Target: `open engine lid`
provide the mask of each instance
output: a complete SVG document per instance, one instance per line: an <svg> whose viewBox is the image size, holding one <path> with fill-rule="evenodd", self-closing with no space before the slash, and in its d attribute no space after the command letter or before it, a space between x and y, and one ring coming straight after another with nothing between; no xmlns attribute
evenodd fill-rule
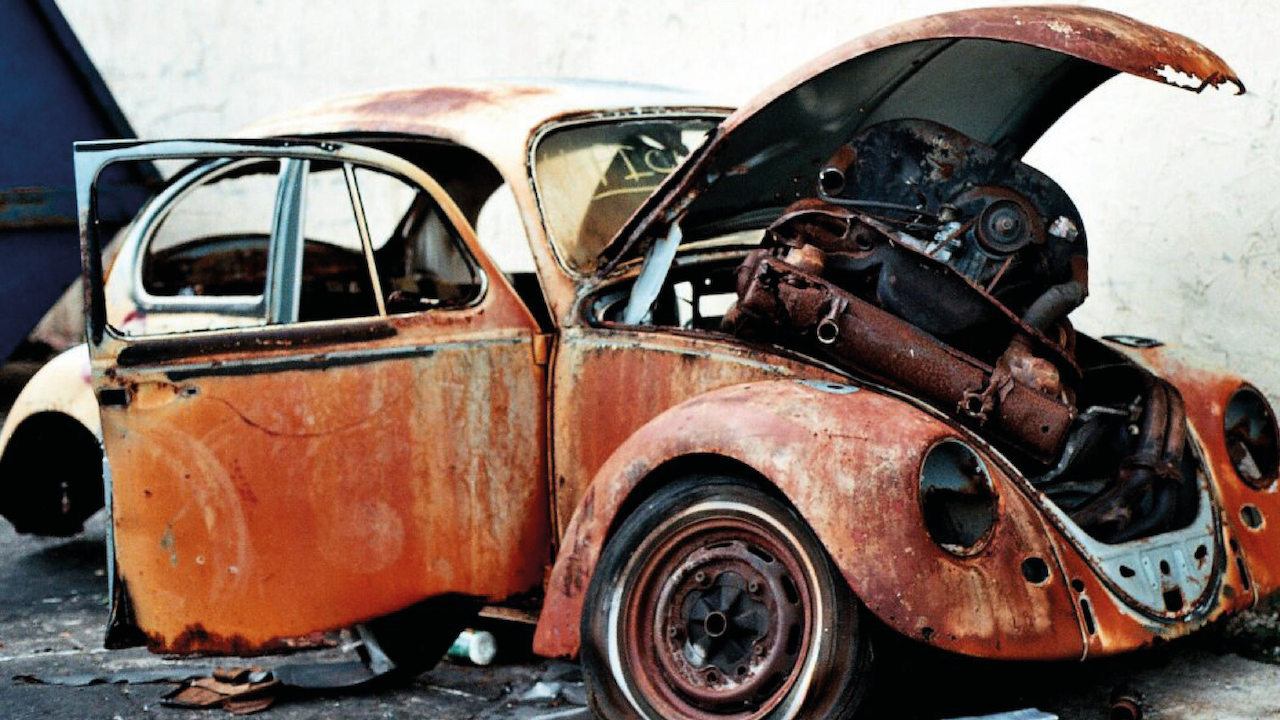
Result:
<svg viewBox="0 0 1280 720"><path fill-rule="evenodd" d="M1195 91L1231 82L1241 94L1245 88L1234 71L1217 55L1192 39L1104 10L1070 5L973 9L925 17L885 28L841 45L787 75L724 120L701 147L645 201L601 254L598 270L603 276L623 261L639 256L673 219L683 214L685 229L744 213L777 210L800 198L815 195L818 174L826 161L861 129L894 118L935 120L1019 159L1071 106L1119 71Z"/></svg>

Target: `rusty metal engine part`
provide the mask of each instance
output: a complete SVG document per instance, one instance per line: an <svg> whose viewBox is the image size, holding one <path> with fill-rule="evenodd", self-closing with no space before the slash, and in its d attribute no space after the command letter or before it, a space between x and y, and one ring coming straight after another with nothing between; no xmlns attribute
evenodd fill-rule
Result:
<svg viewBox="0 0 1280 720"><path fill-rule="evenodd" d="M1174 386L1148 373L1142 372L1146 385L1141 418L1138 423L1126 425L1126 430L1134 436L1134 451L1120 462L1109 487L1069 513L1074 521L1092 535L1107 542L1118 543L1170 529L1177 524L1179 489L1190 481L1181 469L1186 453L1186 419L1182 397Z"/></svg>
<svg viewBox="0 0 1280 720"><path fill-rule="evenodd" d="M1069 380L1079 379L1079 372L1069 347L1072 334L1066 321L1042 323L1043 327L1034 327L960 273L933 258L922 255L893 239L894 228L868 215L817 199L797 201L770 226L764 247L785 247L784 260L800 269L823 278L989 365L1004 365L1018 359L1014 366L1047 381L1054 373ZM1044 358L1053 368L1030 370L1027 358ZM1060 395L1061 382L1053 380L1047 394Z"/></svg>
<svg viewBox="0 0 1280 720"><path fill-rule="evenodd" d="M737 334L793 344L930 401L1041 462L1049 463L1056 459L1076 414L1069 405L1046 395L936 339L915 326L817 276L772 256L769 250L756 250L739 270L739 301L726 317L726 326ZM972 397L991 387L989 407L966 406Z"/></svg>
<svg viewBox="0 0 1280 720"><path fill-rule="evenodd" d="M1064 390L1059 369L1051 362L1035 355L1027 336L1017 335L1012 341L1000 360L1008 369L1009 374L1016 380L1027 386L1044 394L1054 397L1062 396Z"/></svg>
<svg viewBox="0 0 1280 720"><path fill-rule="evenodd" d="M945 266L1034 329L1044 332L1082 303L1087 294L1087 248L1081 219L1069 197L1051 178L1016 159L938 123L921 120L895 120L874 125L858 135L831 159L818 178L818 195L823 201L854 208L890 225L892 242ZM990 304L969 300L942 317L921 310L910 298L926 289L911 277L896 276L900 286L880 299L883 307L949 342L998 321Z"/></svg>
<svg viewBox="0 0 1280 720"><path fill-rule="evenodd" d="M1079 414L1056 467L1030 481L1072 517L1074 521L1099 541L1114 543L1176 529L1194 520L1198 507L1197 475L1202 464L1187 442L1186 417L1182 398L1177 389L1097 341L1086 339L1079 348L1085 371L1078 402Z"/></svg>

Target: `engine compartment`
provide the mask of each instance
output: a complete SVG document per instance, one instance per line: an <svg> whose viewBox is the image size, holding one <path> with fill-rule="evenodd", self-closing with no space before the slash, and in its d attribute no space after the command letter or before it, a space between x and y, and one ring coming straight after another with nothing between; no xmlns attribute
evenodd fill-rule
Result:
<svg viewBox="0 0 1280 720"><path fill-rule="evenodd" d="M825 164L810 195L785 208L765 231L756 249L688 254L673 263L644 323L728 333L749 341L790 348L925 400L993 443L1085 532L1102 543L1120 543L1186 527L1197 515L1199 458L1188 440L1183 400L1175 387L1134 364L1112 347L1076 332L1067 317L1088 295L1088 252L1083 222L1070 198L1050 177L1012 157L935 122L893 119L860 132ZM616 291L597 297L591 309L598 320L617 320L627 293Z"/></svg>

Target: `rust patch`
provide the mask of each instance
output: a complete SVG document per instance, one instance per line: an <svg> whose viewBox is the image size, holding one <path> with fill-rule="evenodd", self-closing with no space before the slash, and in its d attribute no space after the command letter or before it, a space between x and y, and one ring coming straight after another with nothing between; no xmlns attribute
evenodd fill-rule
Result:
<svg viewBox="0 0 1280 720"><path fill-rule="evenodd" d="M383 319L364 322L319 328L305 327L281 327L246 333L242 332L210 337L186 337L180 336L152 338L129 346L121 351L117 359L118 367L135 367L194 357L231 354L260 353L265 350L310 347L326 345L373 341L393 337L397 331Z"/></svg>
<svg viewBox="0 0 1280 720"><path fill-rule="evenodd" d="M545 370L533 362L533 322L506 285L495 281L479 305L469 308L326 325L226 331L221 342L193 337L155 337L120 342L139 351L95 379L96 385L134 387L118 406L103 408L102 432L113 475L113 522L120 575L127 582L138 622L155 650L179 653L269 653L315 630L348 626L441 594L462 593L492 602L541 587L550 547Z"/></svg>
<svg viewBox="0 0 1280 720"><path fill-rule="evenodd" d="M452 138L470 131L458 121L464 118L477 118L505 110L519 114L540 99L556 94L556 88L529 84L475 84L392 90L336 99L257 123L243 130L241 134L247 137L286 136L302 134L329 134L355 132L395 132Z"/></svg>
<svg viewBox="0 0 1280 720"><path fill-rule="evenodd" d="M1237 74L1215 53L1203 45L1185 36L1158 28L1117 13L1093 8L1060 6L1039 6L1018 8L990 8L952 13L936 18L948 27L948 34L1015 41L1061 52L1123 72L1199 92L1206 88L1229 84L1236 86L1238 95L1246 91Z"/></svg>
<svg viewBox="0 0 1280 720"><path fill-rule="evenodd" d="M201 623L195 623L188 626L179 634L170 641L160 635L148 634L146 644L149 651L155 653L186 655L231 655L243 657L281 653L301 648L297 639L274 638L263 642L254 642L240 635L222 635L210 632Z"/></svg>
<svg viewBox="0 0 1280 720"><path fill-rule="evenodd" d="M559 528L566 528L580 502L591 501L586 493L591 479L626 439L664 411L682 402L699 402L705 392L740 383L787 377L840 381L845 377L796 358L747 347L726 336L711 338L707 334L641 333L625 330L569 329L560 337L552 381L559 390L552 396L553 465L563 481L558 484L555 497ZM619 378L626 378L627 385L645 390L619 403Z"/></svg>
<svg viewBox="0 0 1280 720"><path fill-rule="evenodd" d="M800 341L808 348L838 362L854 361L858 369L947 408L957 408L993 433L1046 461L1052 459L1063 443L1076 413L1069 407L1015 380L999 387L995 369L941 343L915 327L817 277L761 252L744 266L738 311L732 318L742 332L757 336L768 330Z"/></svg>

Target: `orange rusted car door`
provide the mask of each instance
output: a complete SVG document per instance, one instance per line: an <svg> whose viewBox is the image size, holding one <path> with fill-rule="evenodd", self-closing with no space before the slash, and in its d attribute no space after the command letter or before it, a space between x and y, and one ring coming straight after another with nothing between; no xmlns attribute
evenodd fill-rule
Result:
<svg viewBox="0 0 1280 720"><path fill-rule="evenodd" d="M109 470L117 600L126 600L153 651L245 653L278 648L290 638L356 623L438 594L455 593L495 600L538 587L548 558L549 518L545 471L546 379L534 351L536 324L500 273L479 249L469 225L435 182L402 159L361 146L292 142L247 144L200 142L88 145L77 147L78 185L84 228L90 342ZM114 162L191 159L119 237L111 284L102 284L95 206L109 200L105 180Z"/></svg>

